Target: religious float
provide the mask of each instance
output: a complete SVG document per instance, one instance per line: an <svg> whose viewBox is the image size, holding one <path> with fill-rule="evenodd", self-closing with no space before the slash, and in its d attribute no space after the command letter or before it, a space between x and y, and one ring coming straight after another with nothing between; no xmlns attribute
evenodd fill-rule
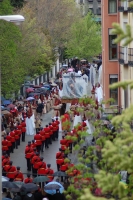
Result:
<svg viewBox="0 0 133 200"><path fill-rule="evenodd" d="M63 87L62 90L61 89L59 93L61 100L61 102L64 103L71 103L75 98L75 101L79 99L84 97L85 96L91 96L91 87L92 87L89 81L88 80L88 76L86 75L81 76L77 73L73 72L69 72L71 73L64 74L62 78Z"/></svg>

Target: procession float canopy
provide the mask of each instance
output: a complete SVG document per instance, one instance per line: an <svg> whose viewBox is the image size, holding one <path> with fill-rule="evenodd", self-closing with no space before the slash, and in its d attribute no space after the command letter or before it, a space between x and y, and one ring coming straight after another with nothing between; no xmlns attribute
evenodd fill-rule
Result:
<svg viewBox="0 0 133 200"><path fill-rule="evenodd" d="M60 91L60 95L62 103L71 103L71 101L73 101L74 98L75 100L83 97L84 96L91 96L91 85L88 81L88 77L89 76L85 75L82 76L77 73L73 72L69 72L69 73L63 75L62 80L63 84L63 88L61 92Z"/></svg>

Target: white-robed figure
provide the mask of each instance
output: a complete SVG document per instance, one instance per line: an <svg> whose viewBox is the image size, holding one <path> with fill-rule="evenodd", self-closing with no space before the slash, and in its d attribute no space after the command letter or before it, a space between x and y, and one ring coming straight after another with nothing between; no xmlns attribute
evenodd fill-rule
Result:
<svg viewBox="0 0 133 200"><path fill-rule="evenodd" d="M77 126L78 124L82 122L82 120L81 115L77 112L74 118L73 127Z"/></svg>
<svg viewBox="0 0 133 200"><path fill-rule="evenodd" d="M87 119L85 122L86 124L87 130L86 130L89 135L93 134L92 133L92 131L90 123Z"/></svg>
<svg viewBox="0 0 133 200"><path fill-rule="evenodd" d="M95 93L95 97L98 101L98 103L101 103L103 99L103 92L102 88L99 83L97 85L96 83Z"/></svg>
<svg viewBox="0 0 133 200"><path fill-rule="evenodd" d="M26 131L27 135L34 135L35 127L35 120L34 113L33 113L29 111L29 112L26 119Z"/></svg>

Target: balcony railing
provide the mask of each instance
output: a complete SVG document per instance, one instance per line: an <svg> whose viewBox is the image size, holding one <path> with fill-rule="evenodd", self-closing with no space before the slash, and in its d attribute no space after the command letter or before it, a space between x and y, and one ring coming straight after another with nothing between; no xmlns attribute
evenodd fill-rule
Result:
<svg viewBox="0 0 133 200"><path fill-rule="evenodd" d="M133 66L133 48L128 48L128 64L129 66Z"/></svg>
<svg viewBox="0 0 133 200"><path fill-rule="evenodd" d="M130 2L133 2L133 0L123 0L125 1L119 0L118 9L119 12L133 12L133 7L130 7Z"/></svg>
<svg viewBox="0 0 133 200"><path fill-rule="evenodd" d="M127 12L128 10L128 3L129 5L128 0L122 1L123 0L119 0L118 9L119 12Z"/></svg>
<svg viewBox="0 0 133 200"><path fill-rule="evenodd" d="M129 48L120 46L119 49L119 63L122 64L128 64L128 49Z"/></svg>

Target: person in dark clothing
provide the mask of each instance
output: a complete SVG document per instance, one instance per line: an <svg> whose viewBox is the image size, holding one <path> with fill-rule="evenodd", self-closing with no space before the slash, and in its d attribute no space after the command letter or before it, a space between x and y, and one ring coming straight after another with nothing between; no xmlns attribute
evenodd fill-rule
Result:
<svg viewBox="0 0 133 200"><path fill-rule="evenodd" d="M63 193L61 194L59 190L56 190L56 194L52 195L53 199L54 200L66 200L66 199Z"/></svg>
<svg viewBox="0 0 133 200"><path fill-rule="evenodd" d="M37 107L36 111L41 118L42 114L44 107L43 103L39 103Z"/></svg>
<svg viewBox="0 0 133 200"><path fill-rule="evenodd" d="M22 200L20 193L19 192L15 194L13 200Z"/></svg>
<svg viewBox="0 0 133 200"><path fill-rule="evenodd" d="M35 200L34 195L33 194L29 192L30 193L28 193L25 195L23 200Z"/></svg>
<svg viewBox="0 0 133 200"><path fill-rule="evenodd" d="M60 116L64 115L66 110L66 103L63 103L61 108L60 111Z"/></svg>
<svg viewBox="0 0 133 200"><path fill-rule="evenodd" d="M74 58L71 63L71 66L74 68L76 68L76 64L77 65L79 60L76 58Z"/></svg>
<svg viewBox="0 0 133 200"><path fill-rule="evenodd" d="M102 65L102 61L101 61L97 63L97 69L98 71L101 65Z"/></svg>
<svg viewBox="0 0 133 200"><path fill-rule="evenodd" d="M40 113L41 113L44 107L43 103L39 103L37 108L37 112Z"/></svg>
<svg viewBox="0 0 133 200"><path fill-rule="evenodd" d="M37 191L39 190L35 191L36 192L32 195L34 195L34 199L37 200L42 200L44 196L42 195L41 191Z"/></svg>

